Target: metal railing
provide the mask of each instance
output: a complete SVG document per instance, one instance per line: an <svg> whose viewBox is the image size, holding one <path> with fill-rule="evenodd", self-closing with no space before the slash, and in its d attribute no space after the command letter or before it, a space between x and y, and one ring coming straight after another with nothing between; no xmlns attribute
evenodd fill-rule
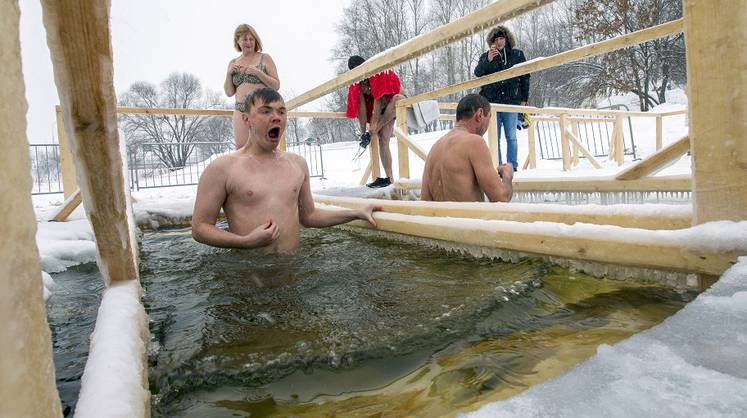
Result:
<svg viewBox="0 0 747 418"><path fill-rule="evenodd" d="M147 142L128 146L128 167L130 174L130 186L132 190L137 190L153 188L183 186L197 184L200 175L210 162L223 153L233 151L234 147L231 142L203 142L163 143ZM287 151L300 155L306 159L311 177L323 177L324 174L321 145L314 143L301 143L288 146Z"/></svg>
<svg viewBox="0 0 747 418"><path fill-rule="evenodd" d="M29 150L31 165L31 173L33 181L32 188L32 194L45 194L62 193L63 189L60 162L60 157L59 144L29 144Z"/></svg>
<svg viewBox="0 0 747 418"><path fill-rule="evenodd" d="M615 119L603 116L590 116L582 118L569 118L569 122L574 125L573 129L578 135L578 139L594 157L608 157ZM561 130L559 118L539 118L535 123L539 150L541 159L550 160L562 160ZM628 116L628 130L623 132L624 155L632 155L636 159L636 149L632 125Z"/></svg>
<svg viewBox="0 0 747 418"><path fill-rule="evenodd" d="M198 183L199 175L216 156L235 149L231 142L206 142L166 143L146 142L127 146L127 154L130 188L136 190L152 188L194 185ZM63 193L59 144L29 144L32 180L32 195ZM286 149L305 158L309 168L310 176L324 178L323 152L321 144L308 140L302 143L289 144Z"/></svg>
<svg viewBox="0 0 747 418"><path fill-rule="evenodd" d="M213 156L232 150L234 144L227 142L202 142L164 143L148 142L129 145L127 151L128 165L131 189L136 190L151 188L180 186L197 184L200 174L214 158Z"/></svg>
<svg viewBox="0 0 747 418"><path fill-rule="evenodd" d="M310 177L315 177L324 178L324 171L323 154L321 144L320 143L310 138L305 141L298 143L290 143L286 145L286 151L300 155L306 160L309 170Z"/></svg>

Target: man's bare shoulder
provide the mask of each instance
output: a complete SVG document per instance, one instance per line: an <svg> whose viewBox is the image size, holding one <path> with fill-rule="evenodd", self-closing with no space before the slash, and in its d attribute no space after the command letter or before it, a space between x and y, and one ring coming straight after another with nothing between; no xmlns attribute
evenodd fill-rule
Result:
<svg viewBox="0 0 747 418"><path fill-rule="evenodd" d="M213 169L222 169L227 168L237 163L241 158L241 157L237 150L229 154L223 155L213 160L209 165L208 163L208 168L213 167Z"/></svg>
<svg viewBox="0 0 747 418"><path fill-rule="evenodd" d="M306 170L307 165L306 161L301 155L289 152L282 152L280 159L285 160L291 162L295 166L302 170Z"/></svg>
<svg viewBox="0 0 747 418"><path fill-rule="evenodd" d="M476 134L466 132L462 134L463 138L463 141L472 144L476 143L480 143L484 144L485 142L483 136Z"/></svg>
<svg viewBox="0 0 747 418"><path fill-rule="evenodd" d="M214 176L223 174L224 175L229 171L232 166L238 162L241 158L238 152L234 152L221 156L209 163L205 170L204 174L212 175Z"/></svg>

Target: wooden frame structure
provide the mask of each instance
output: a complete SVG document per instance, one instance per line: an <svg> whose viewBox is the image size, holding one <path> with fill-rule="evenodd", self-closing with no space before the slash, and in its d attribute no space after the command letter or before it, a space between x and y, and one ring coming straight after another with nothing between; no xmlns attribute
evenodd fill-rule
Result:
<svg viewBox="0 0 747 418"><path fill-rule="evenodd" d="M398 116L407 104L528 73L680 31L684 24L688 57L690 133L689 145L693 158L692 188L694 196L693 222L747 219L747 119L747 82L741 73L747 62L747 31L747 14L741 2L724 0L684 0L684 19L517 66L511 69L399 102ZM96 236L99 266L108 286L138 280L136 245L128 192L125 186L117 134L109 28L109 2L105 0L59 1L41 0L58 90L62 104L58 119L69 141L80 192ZM0 312L3 318L19 318L23 326L13 327L18 321L3 321L0 331L2 338L2 402L4 411L20 416L61 416L51 365L51 344L37 281L40 271L34 243L34 227L30 197L28 155L23 147L23 83L21 75L17 1L13 0L1 4L0 28L11 35L0 40L11 61L3 67L0 94L10 110L0 116L0 139L5 147L3 155L3 213L3 229L15 239L0 245L0 254L11 263L3 267ZM679 270L719 275L739 253L688 250L678 245L660 245L548 234L520 223L518 227L486 220L476 228L474 223L442 220L425 222L417 216L383 212L377 218L381 230L538 254L556 251L556 255L612 263L670 269L675 259ZM499 0L483 9L378 55L364 64L287 102L292 109L348 84L543 5L553 0ZM668 149L623 177L635 179L606 182L627 185L656 179L637 178L678 152ZM713 72L709 59L714 43L730 63ZM399 151L406 154L411 148L402 125L398 125ZM562 129L569 145L582 153L571 129ZM131 416L147 416L147 407L133 409ZM620 159L621 145L615 142L615 158ZM657 118L657 134L662 131L660 114ZM24 344L8 346L7 342L19 340ZM401 173L409 173L409 166L400 166ZM570 151L564 161L575 159ZM144 367L144 357L136 367Z"/></svg>
<svg viewBox="0 0 747 418"><path fill-rule="evenodd" d="M0 229L4 236L0 243L0 350L0 402L3 417L62 417L59 394L56 389L51 338L41 286L41 267L35 238L36 225L31 198L30 160L27 146L25 113L27 108L21 65L19 30L20 11L17 2L3 1L0 5L0 51L4 59L0 71L0 101L4 110L0 113L0 145L3 151L0 155L0 214Z"/></svg>

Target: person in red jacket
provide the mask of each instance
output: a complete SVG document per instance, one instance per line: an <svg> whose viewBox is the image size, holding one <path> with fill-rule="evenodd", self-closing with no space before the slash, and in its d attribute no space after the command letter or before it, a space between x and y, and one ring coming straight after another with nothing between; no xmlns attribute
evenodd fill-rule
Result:
<svg viewBox="0 0 747 418"><path fill-rule="evenodd" d="M375 134L378 138L380 158L387 178L378 178L366 185L372 188L385 187L391 185L393 180L392 169L392 158L389 143L392 134L395 121L395 103L405 97L402 93L400 79L393 71L387 70L349 86L347 102L346 116L353 119L358 118L363 138ZM355 68L363 63L365 59L359 56L351 56L348 61L349 70Z"/></svg>

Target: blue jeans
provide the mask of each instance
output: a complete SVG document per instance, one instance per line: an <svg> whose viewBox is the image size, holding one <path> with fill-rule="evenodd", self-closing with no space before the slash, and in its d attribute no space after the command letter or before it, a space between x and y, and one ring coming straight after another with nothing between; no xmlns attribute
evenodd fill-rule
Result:
<svg viewBox="0 0 747 418"><path fill-rule="evenodd" d="M515 171L518 169L517 155L518 149L516 134L518 119L518 113L501 112L497 112L498 147L498 160L502 165L503 161L501 150L501 127L503 124L503 129L505 134L507 145L506 161L512 164Z"/></svg>

